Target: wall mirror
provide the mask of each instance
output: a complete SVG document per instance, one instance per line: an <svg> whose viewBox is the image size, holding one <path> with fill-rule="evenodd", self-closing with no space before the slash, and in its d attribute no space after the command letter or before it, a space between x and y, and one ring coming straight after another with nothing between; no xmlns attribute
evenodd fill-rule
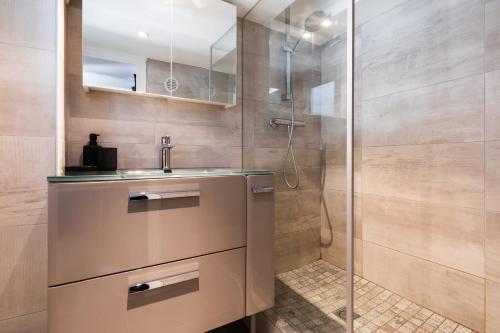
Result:
<svg viewBox="0 0 500 333"><path fill-rule="evenodd" d="M86 0L82 1L83 16L83 85L90 89L109 89L120 92L148 94L230 105L236 104L237 32L236 25L237 15L235 6L220 0Z"/></svg>

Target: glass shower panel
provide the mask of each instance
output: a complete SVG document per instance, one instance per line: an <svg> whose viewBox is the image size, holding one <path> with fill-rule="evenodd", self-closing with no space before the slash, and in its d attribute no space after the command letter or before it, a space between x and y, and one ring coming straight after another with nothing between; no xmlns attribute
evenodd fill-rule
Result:
<svg viewBox="0 0 500 333"><path fill-rule="evenodd" d="M346 332L345 321L347 298L347 250L349 242L346 225L347 183L346 151L348 147L347 129L347 66L346 11L348 0L295 0L283 6L281 1L261 1L242 21L242 44L243 72L242 87L244 168L267 168L275 171L276 229L275 242L276 278L276 306L262 317L272 325L283 327L295 332Z"/></svg>

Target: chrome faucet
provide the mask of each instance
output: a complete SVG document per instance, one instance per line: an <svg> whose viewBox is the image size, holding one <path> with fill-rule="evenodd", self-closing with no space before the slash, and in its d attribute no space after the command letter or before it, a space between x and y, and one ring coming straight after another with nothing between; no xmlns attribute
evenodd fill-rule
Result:
<svg viewBox="0 0 500 333"><path fill-rule="evenodd" d="M172 172L171 163L171 150L174 146L171 144L171 140L170 136L165 136L161 138L161 147L160 151L161 155L161 167L165 173L170 173Z"/></svg>

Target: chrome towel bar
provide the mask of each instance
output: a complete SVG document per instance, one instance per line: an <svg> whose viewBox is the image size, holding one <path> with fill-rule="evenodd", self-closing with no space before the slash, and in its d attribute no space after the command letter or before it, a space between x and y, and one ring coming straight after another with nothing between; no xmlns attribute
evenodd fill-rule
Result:
<svg viewBox="0 0 500 333"><path fill-rule="evenodd" d="M266 193L270 193L274 192L274 186L270 185L258 185L252 187L252 193L255 194Z"/></svg>

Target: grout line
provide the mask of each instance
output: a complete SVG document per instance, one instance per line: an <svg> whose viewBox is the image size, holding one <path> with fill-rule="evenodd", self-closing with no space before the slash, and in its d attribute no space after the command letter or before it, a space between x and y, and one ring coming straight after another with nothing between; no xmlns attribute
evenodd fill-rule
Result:
<svg viewBox="0 0 500 333"><path fill-rule="evenodd" d="M22 138L31 139L29 138L36 139L56 139L56 137L55 135L51 136L41 135L30 135L22 134L10 135L0 134L0 138Z"/></svg>
<svg viewBox="0 0 500 333"><path fill-rule="evenodd" d="M16 316L3 319L0 319L0 323L4 322L18 318L25 317L37 314L44 312L47 312L47 309L43 309L43 310L31 312L19 315Z"/></svg>
<svg viewBox="0 0 500 333"><path fill-rule="evenodd" d="M394 196L377 194L367 193L360 192L360 195L368 197L372 197L376 198L394 200L404 201L406 202L426 205L430 205L443 208L454 209L458 208L463 209L465 209L477 212L482 212L484 216L485 214L485 210L481 208L468 207L464 206L456 205L450 205L438 203L436 203L428 201L422 201L403 198ZM338 191L342 191L340 190L335 190Z"/></svg>
<svg viewBox="0 0 500 333"><path fill-rule="evenodd" d="M467 275L473 277L483 280L485 279L485 277L476 275L453 267L424 258L396 249L383 245L377 243L373 241L362 239L362 241L376 246L379 247L393 251L406 256L410 257L436 265Z"/></svg>
<svg viewBox="0 0 500 333"><path fill-rule="evenodd" d="M451 79L433 83L423 85L412 88L392 92L387 94L374 97L366 99L361 99L358 103L362 104L384 98L390 97L394 95L402 94L427 88L431 88L436 86L454 82L454 81L458 81L472 78L474 77L485 76L485 72L478 72L476 73L467 75Z"/></svg>
<svg viewBox="0 0 500 333"><path fill-rule="evenodd" d="M0 41L0 45L4 45L16 47L21 48L26 48L28 49L42 51L52 53L55 55L56 54L56 50L55 48L53 49L44 48L31 46L20 44L10 42Z"/></svg>
<svg viewBox="0 0 500 333"><path fill-rule="evenodd" d="M426 146L430 146L451 145L461 145L466 144L481 143L485 143L485 141L483 140L473 140L471 141L452 141L448 142L432 143L433 142L427 143L417 143L401 144L373 145L363 145L359 148L376 148L395 147L405 147Z"/></svg>
<svg viewBox="0 0 500 333"><path fill-rule="evenodd" d="M45 222L41 223L27 223L23 224L7 225L4 226L0 225L0 231L4 231L6 229L19 229L24 228L31 227L35 228L36 227L48 226L48 222Z"/></svg>

